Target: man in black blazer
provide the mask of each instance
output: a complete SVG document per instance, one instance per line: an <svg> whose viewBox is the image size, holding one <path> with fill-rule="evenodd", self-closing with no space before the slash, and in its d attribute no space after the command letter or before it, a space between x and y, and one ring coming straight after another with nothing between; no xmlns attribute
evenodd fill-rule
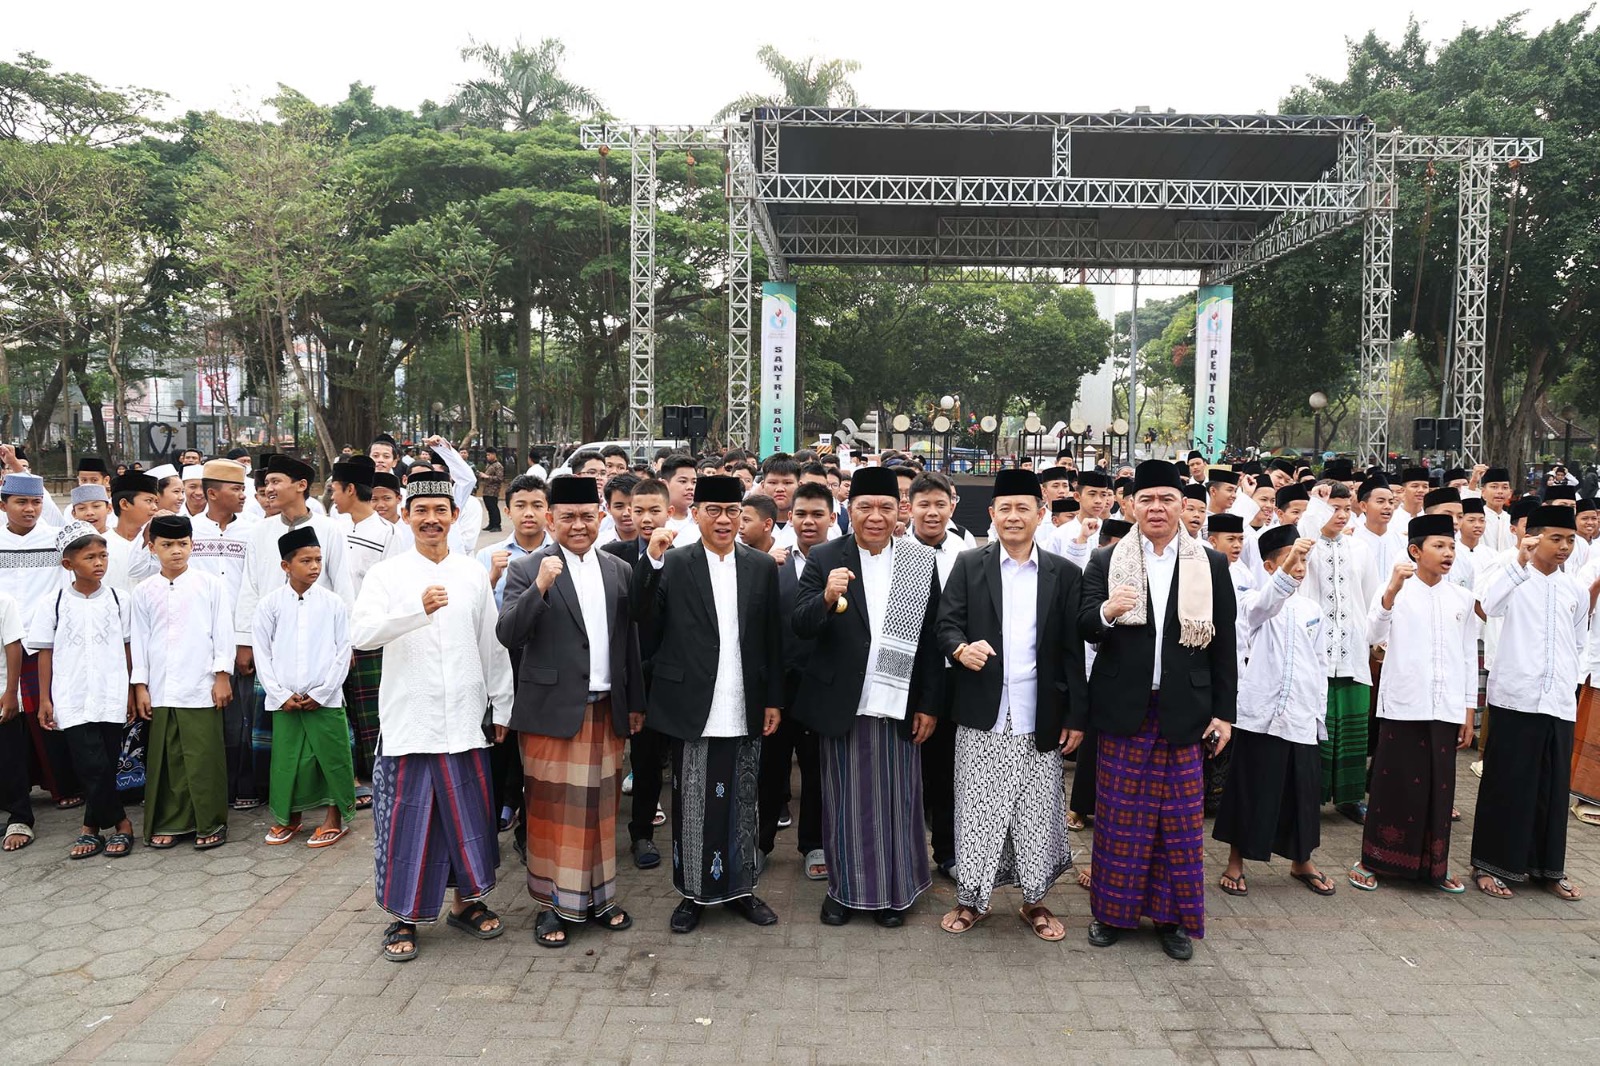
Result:
<svg viewBox="0 0 1600 1066"><path fill-rule="evenodd" d="M954 662L948 711L955 724L956 877L959 887L955 906L940 923L952 935L967 932L988 912L994 887L1014 883L1023 889L1022 917L1041 940L1060 941L1066 928L1042 903L1050 887L1072 866L1061 753L1073 751L1081 741L1087 713L1083 645L1076 628L1081 596L1081 571L1064 558L1038 548L1034 538L1045 516L1040 483L1030 470L1002 470L996 477L990 509L998 540L958 556L942 595L938 629L939 650Z"/></svg>
<svg viewBox="0 0 1600 1066"><path fill-rule="evenodd" d="M629 741L630 775L624 782L625 794L630 777L632 782L631 813L628 825L633 862L638 869L651 869L660 865L660 853L653 839L655 826L666 819L661 813L662 768L667 759L668 739L647 724L635 732ZM667 521L670 494L665 482L648 478L635 485L631 504L637 537L607 542L600 549L626 562L631 574L655 530ZM653 622L639 624L639 639L642 647L653 648L658 640L653 631ZM645 682L648 689L650 678L646 670Z"/></svg>
<svg viewBox="0 0 1600 1066"><path fill-rule="evenodd" d="M644 697L640 652L632 617L631 572L619 559L593 548L600 521L598 484L592 477L560 477L550 484L551 526L556 543L510 563L496 633L502 645L519 652L512 726L519 739L525 778L524 803L529 893L544 909L536 920L536 940L553 949L567 944L568 925L593 919L612 931L628 928L632 920L616 903L616 828L625 737L642 725Z"/></svg>
<svg viewBox="0 0 1600 1066"><path fill-rule="evenodd" d="M830 888L822 906L823 924L843 925L853 910L869 910L884 928L902 926L905 912L931 884L917 745L932 734L943 699L945 668L935 640L939 587L935 551L910 537L893 538L900 507L898 480L891 469L857 468L851 482L850 510L852 534L815 547L801 576L793 619L795 634L817 642L803 674L793 714L819 735L823 805L823 833Z"/></svg>
<svg viewBox="0 0 1600 1066"><path fill-rule="evenodd" d="M1148 460L1137 467L1130 500L1137 529L1116 545L1094 551L1086 571L1079 628L1082 638L1099 646L1089 682L1090 725L1098 732L1096 808L1089 939L1093 946L1109 946L1147 915L1155 922L1165 953L1179 961L1192 957L1191 937L1204 936L1203 759L1226 748L1236 713L1237 672L1234 592L1224 557L1181 530L1182 483L1172 464Z"/></svg>
<svg viewBox="0 0 1600 1066"><path fill-rule="evenodd" d="M801 780L796 840L809 880L826 879L826 861L822 843L820 783L817 735L791 714L784 715L775 734L762 740L760 811L760 848L769 857L775 845L780 811L788 802L792 765L798 760ZM778 571L779 613L784 627L793 616L800 579L809 562L810 552L826 542L834 517L832 497L824 483L802 482L795 491L790 520L797 542ZM789 632L783 641L785 707L792 707L804 669L809 662L815 642Z"/></svg>
<svg viewBox="0 0 1600 1066"><path fill-rule="evenodd" d="M644 650L650 677L646 722L671 740L674 885L684 897L671 919L671 931L686 934L697 927L705 905L723 903L757 925L771 925L777 917L754 893L758 876L757 817L761 737L777 729L783 697L783 666L776 564L770 556L735 542L742 514L743 485L738 478L718 475L698 479L694 509L700 540L669 552L674 533L657 528L633 575L641 625L652 625L653 640Z"/></svg>

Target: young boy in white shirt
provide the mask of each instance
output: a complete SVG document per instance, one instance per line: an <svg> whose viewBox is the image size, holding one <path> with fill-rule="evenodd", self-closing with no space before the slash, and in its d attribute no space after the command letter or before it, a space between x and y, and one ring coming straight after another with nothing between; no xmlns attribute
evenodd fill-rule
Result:
<svg viewBox="0 0 1600 1066"><path fill-rule="evenodd" d="M132 825L118 797L117 777L125 727L130 718L128 641L131 623L131 596L104 582L110 561L106 538L84 521L70 520L56 536L63 566L72 580L35 612L28 643L39 651L40 723L44 729L61 731L84 794L82 827L68 854L75 861L104 853L111 857L125 857L133 847Z"/></svg>
<svg viewBox="0 0 1600 1066"><path fill-rule="evenodd" d="M288 844L300 830L302 811L326 806L324 822L308 839L309 848L327 847L345 836L355 808L354 767L348 727L343 708L343 685L352 660L347 608L340 596L319 584L323 555L315 531L307 524L283 534L278 540L280 560L289 582L264 595L254 613L255 664L266 698L265 708L274 713L269 802L275 821L264 841L270 845Z"/></svg>
<svg viewBox="0 0 1600 1066"><path fill-rule="evenodd" d="M146 769L146 844L155 849L175 847L179 836L194 834L197 851L219 847L227 841L227 784L222 712L231 700L231 678L235 657L233 610L223 579L188 566L192 545L192 524L187 516L159 515L150 522L151 549L161 566L160 573L144 580L134 591L130 646L134 707L139 716L151 722Z"/></svg>
<svg viewBox="0 0 1600 1066"><path fill-rule="evenodd" d="M1299 536L1296 526L1286 524L1267 531L1259 540L1267 582L1241 595L1240 643L1250 644L1250 659L1241 676L1230 771L1213 833L1214 839L1231 844L1228 864L1218 884L1227 895L1247 895L1243 861L1269 861L1273 852L1291 860L1291 876L1322 897L1334 894L1334 883L1312 863L1311 855L1320 842L1321 760L1319 741L1324 734L1327 705L1327 653L1322 636L1323 614L1317 603L1296 594L1307 572L1307 559L1316 542Z"/></svg>

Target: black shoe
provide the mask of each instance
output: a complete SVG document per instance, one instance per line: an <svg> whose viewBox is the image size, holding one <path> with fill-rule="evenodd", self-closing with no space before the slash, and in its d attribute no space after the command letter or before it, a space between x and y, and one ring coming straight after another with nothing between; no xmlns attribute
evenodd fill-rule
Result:
<svg viewBox="0 0 1600 1066"><path fill-rule="evenodd" d="M820 920L825 925L837 927L847 924L851 917L851 910L829 896L825 896L821 909Z"/></svg>
<svg viewBox="0 0 1600 1066"><path fill-rule="evenodd" d="M1088 942L1094 947L1108 947L1117 943L1122 935L1122 929L1107 925L1095 920L1088 926Z"/></svg>
<svg viewBox="0 0 1600 1066"><path fill-rule="evenodd" d="M788 803L784 803L780 809L776 825L780 829L785 829L791 827L793 823L791 809Z"/></svg>
<svg viewBox="0 0 1600 1066"><path fill-rule="evenodd" d="M697 928L704 908L701 904L689 899L685 899L676 907L671 916L670 923L671 932L678 934L688 934Z"/></svg>
<svg viewBox="0 0 1600 1066"><path fill-rule="evenodd" d="M1368 806L1363 802L1348 802L1336 805L1336 811L1358 825L1364 825Z"/></svg>
<svg viewBox="0 0 1600 1066"><path fill-rule="evenodd" d="M1156 928L1163 950L1168 957L1178 961L1189 961L1193 955L1192 939L1180 925L1161 925L1157 924Z"/></svg>
<svg viewBox="0 0 1600 1066"><path fill-rule="evenodd" d="M652 839L641 839L633 842L632 849L634 865L639 869L651 869L659 866L661 858L658 850Z"/></svg>
<svg viewBox="0 0 1600 1066"><path fill-rule="evenodd" d="M777 923L778 919L772 908L754 895L729 901L723 905L757 926L769 926Z"/></svg>
<svg viewBox="0 0 1600 1066"><path fill-rule="evenodd" d="M903 926L905 921L904 912L888 908L884 908L874 912L874 921L882 928L898 928Z"/></svg>

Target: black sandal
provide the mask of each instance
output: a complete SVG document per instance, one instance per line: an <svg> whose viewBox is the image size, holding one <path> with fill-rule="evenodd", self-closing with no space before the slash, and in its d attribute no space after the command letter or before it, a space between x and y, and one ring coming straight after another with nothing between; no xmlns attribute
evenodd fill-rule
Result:
<svg viewBox="0 0 1600 1066"><path fill-rule="evenodd" d="M210 850L221 846L227 843L227 827L225 826L213 834L200 835L196 836L195 850ZM207 842L203 842L206 835L214 838Z"/></svg>
<svg viewBox="0 0 1600 1066"><path fill-rule="evenodd" d="M69 857L72 861L92 858L100 854L105 850L107 842L105 837L95 834L83 834L78 836L74 842L74 847L81 845L89 845L94 849L83 853L69 852Z"/></svg>
<svg viewBox="0 0 1600 1066"><path fill-rule="evenodd" d="M132 834L119 832L108 835L105 851L106 856L114 858L124 857L130 853L133 847L134 841Z"/></svg>
<svg viewBox="0 0 1600 1066"><path fill-rule="evenodd" d="M564 920L552 909L540 913L536 919L535 932L535 940L540 946L548 948L564 948L570 941L571 932ZM562 933L562 940L550 939L557 933Z"/></svg>
<svg viewBox="0 0 1600 1066"><path fill-rule="evenodd" d="M386 928L383 939L383 956L390 961L398 963L408 962L416 957L420 949L415 925L399 921L395 921ZM411 944L411 951L402 953L390 952L390 946Z"/></svg>
<svg viewBox="0 0 1600 1066"><path fill-rule="evenodd" d="M181 834L154 834L151 838L146 841L146 847L156 850L167 850L177 847ZM154 836L165 836L170 837L166 843L155 843Z"/></svg>
<svg viewBox="0 0 1600 1066"><path fill-rule="evenodd" d="M633 921L630 915L619 907L614 905L603 913L597 914L591 910L590 914L591 918L599 927L611 932L618 932L626 930L632 927Z"/></svg>
<svg viewBox="0 0 1600 1066"><path fill-rule="evenodd" d="M505 927L503 922L491 929L485 928L489 922L498 920L499 916L490 910L480 899L471 903L459 914L452 911L447 916L447 924L481 940L493 939L503 934Z"/></svg>
<svg viewBox="0 0 1600 1066"><path fill-rule="evenodd" d="M1333 896L1337 890L1329 877L1319 870L1316 874L1291 872L1291 877L1302 883L1310 890L1320 896Z"/></svg>

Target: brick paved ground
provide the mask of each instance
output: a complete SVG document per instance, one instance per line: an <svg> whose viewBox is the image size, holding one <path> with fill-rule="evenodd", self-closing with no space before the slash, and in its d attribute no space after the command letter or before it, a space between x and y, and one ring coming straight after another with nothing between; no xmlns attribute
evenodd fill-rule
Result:
<svg viewBox="0 0 1600 1066"><path fill-rule="evenodd" d="M1105 951L1086 945L1087 895L1070 884L1048 898L1069 924L1069 939L1053 946L1033 939L1012 915L1016 892L999 892L995 916L958 940L937 928L954 890L942 880L898 932L858 921L840 930L816 920L824 886L804 880L789 832L760 889L782 921L761 931L726 913L709 913L697 935L676 938L665 930L674 901L666 868L642 874L625 862L621 891L638 924L623 934L584 929L564 951L541 950L531 939L532 906L512 865L490 901L510 925L505 937L482 944L442 925L423 929L419 959L399 966L379 958L378 937L387 919L371 905L370 819L362 818L353 837L328 851L264 847L265 816L233 818L233 842L216 852L138 850L126 860L65 861L75 820L51 809L40 818L41 840L24 852L0 857L0 1043L6 1063L109 1061L288 1064L476 1059L494 1062L1070 1062L1513 1061L1600 1060L1600 901L1566 904L1533 890L1508 903L1390 883L1373 895L1347 888L1325 901L1288 879L1286 865L1253 869L1248 899L1211 892L1207 936L1188 965L1167 961L1149 933ZM1570 822L1572 876L1600 887L1600 831ZM1330 813L1318 858L1335 871L1357 854L1358 829ZM1475 783L1462 761L1456 867L1463 875ZM1208 850L1209 876L1220 873L1225 850Z"/></svg>

